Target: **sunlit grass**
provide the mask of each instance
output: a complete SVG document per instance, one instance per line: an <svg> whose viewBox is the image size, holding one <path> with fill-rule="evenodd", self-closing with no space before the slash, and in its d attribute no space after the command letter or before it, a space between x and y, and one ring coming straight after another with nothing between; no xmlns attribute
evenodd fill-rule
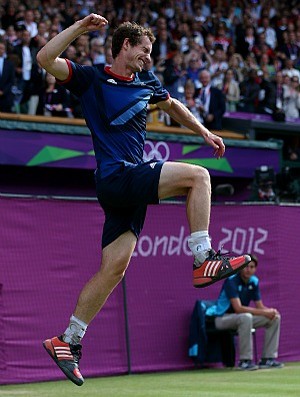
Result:
<svg viewBox="0 0 300 397"><path fill-rule="evenodd" d="M131 396L142 397L187 397L191 396L212 397L289 397L300 397L300 363L289 363L282 369L243 371L228 369L192 370L190 371L128 375L87 379L83 387L77 387L69 381L50 382L4 386L0 386L0 396L53 397L79 396L86 397L127 397Z"/></svg>

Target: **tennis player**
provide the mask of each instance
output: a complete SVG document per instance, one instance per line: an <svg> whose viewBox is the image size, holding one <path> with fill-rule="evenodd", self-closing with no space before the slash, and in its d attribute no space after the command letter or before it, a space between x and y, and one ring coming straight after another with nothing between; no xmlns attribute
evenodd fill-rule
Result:
<svg viewBox="0 0 300 397"><path fill-rule="evenodd" d="M112 40L112 50L113 64L102 70L92 66L83 66L60 57L63 51L80 35L99 30L109 23L104 17L96 14L90 14L72 25L50 40L40 51L37 57L39 64L69 90L79 98L87 125L91 131L97 164L95 175L98 200L105 213L105 221L102 238L102 262L99 270L84 287L79 296L77 304L68 327L62 335L44 341L44 347L59 367L71 381L80 386L84 381L79 369L79 360L81 356L81 341L90 323L104 305L108 297L124 276L143 226L148 204L157 204L159 200L179 195L186 196L187 217L191 234L188 243L194 256L193 271L193 286L204 287L235 273L247 265L250 259L247 255L230 258L212 250L209 234L211 191L210 177L208 171L202 167L178 162L143 161L143 150L146 133L147 104L155 104L178 122L203 137L204 141L213 148L214 155L218 158L224 156L225 148L222 138L212 133L201 124L182 103L171 97L155 75L149 71L151 49L155 38L151 30L130 22L125 22L115 30Z"/></svg>

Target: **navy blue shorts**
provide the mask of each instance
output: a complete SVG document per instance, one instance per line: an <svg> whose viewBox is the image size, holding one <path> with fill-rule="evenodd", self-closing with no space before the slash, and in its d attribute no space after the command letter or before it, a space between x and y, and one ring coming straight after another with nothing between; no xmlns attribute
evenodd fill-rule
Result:
<svg viewBox="0 0 300 397"><path fill-rule="evenodd" d="M163 162L158 162L153 160L142 164L130 166L120 166L120 169L102 179L96 170L95 175L97 194L97 198L105 213L105 223L103 228L102 243L102 249L116 239L122 234L130 230L138 237L143 227L148 204L158 204L158 186Z"/></svg>

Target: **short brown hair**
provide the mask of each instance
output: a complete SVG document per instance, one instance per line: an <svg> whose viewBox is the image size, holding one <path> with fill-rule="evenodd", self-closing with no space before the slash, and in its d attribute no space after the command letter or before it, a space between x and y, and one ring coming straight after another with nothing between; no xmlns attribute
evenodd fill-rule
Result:
<svg viewBox="0 0 300 397"><path fill-rule="evenodd" d="M113 35L112 40L112 57L115 59L120 52L125 39L128 38L131 46L135 46L139 44L143 36L147 36L152 44L153 42L154 44L155 38L151 29L142 26L135 23L128 22L124 22L116 29Z"/></svg>
<svg viewBox="0 0 300 397"><path fill-rule="evenodd" d="M258 265L258 260L257 256L256 256L253 254L247 254L250 256L251 260L251 262L254 262L256 268Z"/></svg>

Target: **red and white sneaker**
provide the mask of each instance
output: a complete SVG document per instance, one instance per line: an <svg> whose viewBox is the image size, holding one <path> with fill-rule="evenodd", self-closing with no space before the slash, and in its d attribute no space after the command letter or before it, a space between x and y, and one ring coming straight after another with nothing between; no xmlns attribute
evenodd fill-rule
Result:
<svg viewBox="0 0 300 397"><path fill-rule="evenodd" d="M74 383L79 386L80 386L84 383L84 379L81 374L79 368L79 361L81 357L81 350L82 346L80 344L74 345L69 344L64 342L61 337L53 337L52 339L48 339L43 342L44 347L48 353L58 366L69 379Z"/></svg>
<svg viewBox="0 0 300 397"><path fill-rule="evenodd" d="M216 252L210 249L209 254L204 263L201 263L200 266L194 263L193 268L193 286L196 288L201 288L206 287L218 281L226 278L236 273L245 267L250 263L251 259L249 255L244 255L237 257L232 257L221 255L220 251Z"/></svg>

